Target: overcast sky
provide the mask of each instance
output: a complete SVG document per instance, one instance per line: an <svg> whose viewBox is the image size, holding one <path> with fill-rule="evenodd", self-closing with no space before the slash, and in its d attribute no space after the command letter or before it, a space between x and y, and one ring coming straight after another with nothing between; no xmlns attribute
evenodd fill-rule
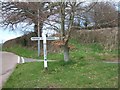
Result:
<svg viewBox="0 0 120 90"><path fill-rule="evenodd" d="M2 28L0 28L0 43L3 42L4 42L11 39L18 37L22 35L22 33L17 31L16 33L15 31L13 32L14 31L5 30Z"/></svg>
<svg viewBox="0 0 120 90"><path fill-rule="evenodd" d="M24 34L18 30L16 32L12 32L7 29L8 30L4 30L1 26L0 28L0 43L3 41L4 42L11 39L18 37L22 35ZM118 2L120 1L120 0L112 0L111 1ZM92 0L84 0L86 1L90 1ZM97 0L94 0L92 1L96 1ZM105 0L103 0L102 1L107 1ZM101 1L101 0L99 0L97 1ZM108 1L110 1L110 0L106 0ZM18 29L20 29L19 27ZM1 1L2 0L0 0L0 1Z"/></svg>

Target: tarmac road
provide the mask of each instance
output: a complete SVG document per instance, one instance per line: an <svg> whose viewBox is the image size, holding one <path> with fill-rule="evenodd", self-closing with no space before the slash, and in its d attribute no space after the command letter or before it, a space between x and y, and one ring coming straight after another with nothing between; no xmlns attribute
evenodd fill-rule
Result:
<svg viewBox="0 0 120 90"><path fill-rule="evenodd" d="M30 62L42 62L45 60L38 60L29 58L25 58L21 57L9 52L4 52L0 51L0 90L4 84L11 74L15 68L18 62L18 64L20 64ZM56 60L47 60L50 62L54 62Z"/></svg>
<svg viewBox="0 0 120 90"><path fill-rule="evenodd" d="M16 66L18 61L16 60L18 60L18 56L12 53L6 52L0 52L0 89L1 89L3 85L11 74Z"/></svg>

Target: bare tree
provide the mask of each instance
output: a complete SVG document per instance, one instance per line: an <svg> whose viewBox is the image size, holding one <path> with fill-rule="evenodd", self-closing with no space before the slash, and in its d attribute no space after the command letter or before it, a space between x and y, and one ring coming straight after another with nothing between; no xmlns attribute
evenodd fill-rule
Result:
<svg viewBox="0 0 120 90"><path fill-rule="evenodd" d="M4 20L0 23L2 26L12 28L13 30L17 27L19 23L28 23L25 25L30 25L34 24L34 30L37 34L38 30L37 32L38 28L37 30L38 26L38 22L39 20L40 31L42 30L43 24L43 23L52 13L51 14L49 10L48 12L48 8L46 4L49 4L46 2L2 2L2 20ZM39 10L39 18L38 15L38 8Z"/></svg>
<svg viewBox="0 0 120 90"><path fill-rule="evenodd" d="M74 2L68 2L64 3L66 2L61 2L60 4L59 2L60 8L60 12L59 13L61 21L61 25L60 23L61 27L61 35L62 39L61 37L62 41L62 45L64 52L64 61L67 61L65 62L69 61L69 48L68 44L70 37L71 33L71 29L72 31L74 27L73 28L74 24L73 26L74 22L75 16L77 13L76 12L81 10L82 9L78 6L82 3L84 2L78 2L80 3Z"/></svg>
<svg viewBox="0 0 120 90"><path fill-rule="evenodd" d="M70 37L72 29L73 31L75 27L74 28L74 23L76 18L81 18L80 15L81 14L77 12L87 12L89 11L91 7L88 9L84 9L86 8L82 6L81 8L81 4L85 3L83 2L57 2L56 5L58 5L55 10L54 13L56 10L57 18L56 15L55 16L56 18L51 20L48 19L48 23L50 21L52 21L57 23L61 26L57 28L60 30L60 34L61 40L59 43L61 43L61 45L63 48L64 57L64 61L67 61L65 62L69 61L69 46L68 44ZM57 19L58 17L58 21ZM53 26L52 24L51 26Z"/></svg>
<svg viewBox="0 0 120 90"><path fill-rule="evenodd" d="M92 19L95 24L95 27L100 27L98 28L103 27L112 27L117 26L117 14L118 16L117 11L115 7L114 5L113 7L113 4L109 2L97 2L97 4L92 8L90 12L91 16ZM93 2L92 4L94 4Z"/></svg>
<svg viewBox="0 0 120 90"><path fill-rule="evenodd" d="M35 32L37 32L38 22L39 20L40 25L40 29L41 31L44 23L50 25L50 27L53 27L53 29L57 29L59 33L60 31L61 41L62 42L61 44L63 48L64 52L64 61L69 61L69 48L68 44L70 37L71 31L74 30L74 26L75 18L80 18L80 15L83 12L88 12L92 7L92 6L87 9L86 10L84 6L85 5L81 6L84 2L48 2L50 3L44 2L11 2L3 2L2 5L2 12L3 20L2 24L5 26L8 26L14 29L15 26L17 26L17 24L23 22L28 23L28 25L34 24L35 26ZM58 27L52 24L51 22L59 23L60 27ZM38 16L38 9L39 11L39 18L37 18ZM51 16L55 17L57 18L50 18ZM77 13L80 12L82 12L81 13Z"/></svg>

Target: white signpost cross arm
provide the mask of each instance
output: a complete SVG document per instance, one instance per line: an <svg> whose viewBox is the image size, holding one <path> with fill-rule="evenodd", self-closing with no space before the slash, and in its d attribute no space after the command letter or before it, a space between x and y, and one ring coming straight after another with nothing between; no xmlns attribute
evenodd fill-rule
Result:
<svg viewBox="0 0 120 90"><path fill-rule="evenodd" d="M59 40L61 38L57 37L46 37L46 40ZM31 40L34 41L39 40L43 40L43 37L31 37Z"/></svg>

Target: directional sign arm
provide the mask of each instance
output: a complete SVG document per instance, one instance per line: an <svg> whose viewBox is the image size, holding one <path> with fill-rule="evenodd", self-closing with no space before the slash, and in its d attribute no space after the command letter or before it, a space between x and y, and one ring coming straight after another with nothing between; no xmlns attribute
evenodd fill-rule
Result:
<svg viewBox="0 0 120 90"><path fill-rule="evenodd" d="M33 41L38 40L43 40L43 38L41 37L31 37L32 42Z"/></svg>
<svg viewBox="0 0 120 90"><path fill-rule="evenodd" d="M61 38L57 37L46 37L46 40L59 40ZM33 41L38 40L43 40L43 37L31 37L32 42Z"/></svg>

